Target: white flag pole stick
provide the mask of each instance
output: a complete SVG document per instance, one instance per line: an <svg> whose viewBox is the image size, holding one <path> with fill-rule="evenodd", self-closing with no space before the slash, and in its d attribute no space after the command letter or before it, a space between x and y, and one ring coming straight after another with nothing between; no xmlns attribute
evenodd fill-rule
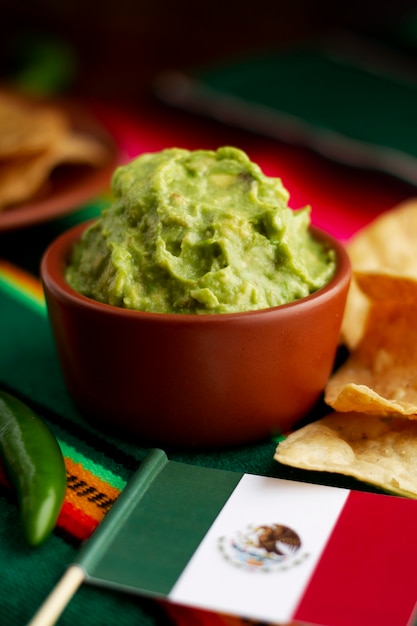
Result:
<svg viewBox="0 0 417 626"><path fill-rule="evenodd" d="M27 626L53 626L56 622L67 605L82 583L85 578L85 572L83 568L75 564L69 567L55 587L50 593Z"/></svg>
<svg viewBox="0 0 417 626"><path fill-rule="evenodd" d="M70 565L60 580L51 592L27 626L53 626L75 593L86 577L87 573L91 574L111 543L114 536L122 526L123 520L128 517L137 505L140 499L149 487L153 480L166 465L168 461L166 454L162 450L153 449L141 464L139 469L123 491L117 500L88 541L81 547L77 558L79 562Z"/></svg>

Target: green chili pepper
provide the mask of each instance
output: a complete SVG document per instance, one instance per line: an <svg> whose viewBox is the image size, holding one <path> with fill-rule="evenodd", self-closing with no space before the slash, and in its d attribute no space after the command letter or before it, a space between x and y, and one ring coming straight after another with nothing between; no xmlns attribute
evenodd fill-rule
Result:
<svg viewBox="0 0 417 626"><path fill-rule="evenodd" d="M46 425L25 403L0 389L0 453L4 461L6 471L10 481L16 492L19 505L22 530L25 537L30 546L34 547L42 543L54 528L65 498L66 484L66 470L63 456L57 440Z"/></svg>

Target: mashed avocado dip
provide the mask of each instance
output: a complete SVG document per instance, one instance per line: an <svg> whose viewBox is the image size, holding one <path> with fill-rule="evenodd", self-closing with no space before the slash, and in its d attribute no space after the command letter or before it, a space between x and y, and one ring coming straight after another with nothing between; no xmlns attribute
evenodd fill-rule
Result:
<svg viewBox="0 0 417 626"><path fill-rule="evenodd" d="M241 150L223 146L216 151L173 149L142 155L114 172L112 184L115 201L86 232L75 248L71 265L67 268L67 280L74 289L96 300L125 308L161 313L231 313L272 307L307 296L328 282L335 270L334 251L326 249L309 234L310 207L295 211L288 207L289 195L278 178L267 177Z"/></svg>

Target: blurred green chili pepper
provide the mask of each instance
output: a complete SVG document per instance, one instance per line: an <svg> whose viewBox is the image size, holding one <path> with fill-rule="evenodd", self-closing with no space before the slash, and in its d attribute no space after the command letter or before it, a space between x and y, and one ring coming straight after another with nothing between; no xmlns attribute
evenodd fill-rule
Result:
<svg viewBox="0 0 417 626"><path fill-rule="evenodd" d="M0 454L3 459L8 477L16 491L19 505L21 522L23 533L30 546L34 547L42 543L54 528L65 498L66 484L66 470L63 456L57 440L43 421L25 404L14 396L0 390Z"/></svg>

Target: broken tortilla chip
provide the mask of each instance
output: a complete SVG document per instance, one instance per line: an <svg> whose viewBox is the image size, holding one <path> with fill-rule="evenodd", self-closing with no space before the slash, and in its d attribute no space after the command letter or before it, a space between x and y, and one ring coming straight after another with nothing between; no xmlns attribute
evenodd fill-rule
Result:
<svg viewBox="0 0 417 626"><path fill-rule="evenodd" d="M400 204L393 209L382 214L362 229L349 240L346 246L352 266L353 274L351 285L348 296L341 331L341 341L350 349L354 349L362 338L369 309L369 300L358 286L355 276L357 272L386 274L401 277L406 277L417 280L417 257L416 253L417 221L417 198L413 198Z"/></svg>
<svg viewBox="0 0 417 626"><path fill-rule="evenodd" d="M347 245L348 252L354 269L367 272L374 271L381 273L389 272L395 275L413 277L417 279L417 264L416 245L417 223L417 199L411 199L399 205L393 209L383 213L351 238Z"/></svg>
<svg viewBox="0 0 417 626"><path fill-rule="evenodd" d="M415 281L383 277L381 281L372 282L372 277L368 277L370 285L376 296L391 295L391 298L374 301L367 317L366 330L360 343L341 366L330 378L325 388L324 399L327 404L337 411L348 412L353 411L384 415L408 416L412 419L417 419L417 300L407 297L407 286L412 294L416 289ZM398 293L402 294L403 300L396 300L396 283L400 283Z"/></svg>
<svg viewBox="0 0 417 626"><path fill-rule="evenodd" d="M390 418L359 413L334 413L303 427L291 434L277 446L274 459L280 463L301 469L336 473L349 476L395 494L417 498L417 466L416 461L417 439L417 422L404 419Z"/></svg>

